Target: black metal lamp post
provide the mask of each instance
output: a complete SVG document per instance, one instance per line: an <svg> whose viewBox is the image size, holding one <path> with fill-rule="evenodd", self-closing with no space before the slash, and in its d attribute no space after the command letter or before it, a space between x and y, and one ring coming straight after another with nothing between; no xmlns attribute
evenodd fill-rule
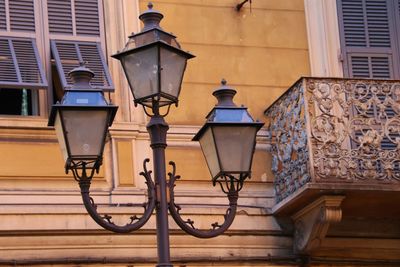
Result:
<svg viewBox="0 0 400 267"><path fill-rule="evenodd" d="M213 184L219 183L226 194L230 203L222 224L214 223L209 230L197 229L192 219L183 219L180 214L181 207L175 203L174 196L175 181L180 178L176 173L175 163L171 162L172 170L167 181L165 155L167 131L169 127L164 118L168 113L169 107L173 104L177 105L184 71L186 67L186 61L194 56L181 50L174 36L160 29L159 23L163 16L160 12L153 10L150 3L149 9L138 17L144 22L144 28L140 33L132 35L123 51L113 56L121 61L136 103L143 106L146 113L150 118L147 128L150 136L154 165L154 182L151 173L147 168L148 159L144 160L142 176L146 179L148 193L143 216L132 215L128 223L120 226L114 223L110 215L102 215L97 212L96 205L90 195L90 184L94 173L93 168L98 170L101 163L105 132L110 124L117 108L106 104L105 100L97 103L95 110L103 109L109 111L103 117L103 121L88 131L102 135L94 137L88 133L81 133L81 119L64 122L64 109L68 111L72 91L65 94L62 104L54 105L49 124L64 129L57 132L63 152L67 147L82 147L94 140L101 140L100 145L101 152L88 159L86 154L75 156L67 149L66 170L73 170L74 177L79 183L84 204L89 214L99 225L108 230L119 233L128 233L138 229L146 223L155 209L156 217L158 260L157 266L171 266L170 257L168 211L181 229L194 236L201 238L210 238L221 234L228 229L234 219L237 207L238 192L242 189L244 180L250 176L250 169L256 142L256 134L263 124L253 120L245 107L237 107L232 100L236 91L226 85L226 81L222 80L222 86L214 92L214 96L218 99L218 103L207 117L207 122L196 135L193 140L200 143L212 176ZM84 119L92 112L92 105L84 111L80 101L78 106L82 110L70 116ZM168 108L166 114L160 115L160 109L164 106ZM92 172L87 176L86 168L92 168ZM79 72L83 76L92 78L86 73ZM94 161L94 165L85 162L89 160ZM81 138L70 138L75 135ZM89 99L87 104L93 104ZM78 72L73 71L72 75Z"/></svg>

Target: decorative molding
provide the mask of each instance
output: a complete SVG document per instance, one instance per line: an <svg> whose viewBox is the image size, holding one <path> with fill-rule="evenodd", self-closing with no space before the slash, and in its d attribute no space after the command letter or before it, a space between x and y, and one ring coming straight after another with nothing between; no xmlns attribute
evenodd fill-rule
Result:
<svg viewBox="0 0 400 267"><path fill-rule="evenodd" d="M311 73L312 76L323 77L343 77L343 71L342 64L340 60L340 43L336 0L304 0L305 10L309 50Z"/></svg>
<svg viewBox="0 0 400 267"><path fill-rule="evenodd" d="M292 218L295 227L294 234L294 249L295 253L304 254L310 254L319 248L328 231L331 224L340 222L342 218L342 212L340 207L342 202L345 197L344 196L328 195L321 197L296 213Z"/></svg>
<svg viewBox="0 0 400 267"><path fill-rule="evenodd" d="M120 122L133 121L144 123L145 121L145 115L141 108L135 108L133 104L133 99L124 73L118 61L110 58L110 56L125 47L127 41L127 37L133 32L137 32L140 30L140 26L138 17L139 13L139 0L114 0L112 1L104 1L105 32L106 32L107 54L109 69L115 85L115 92L110 97L115 104L119 105L119 111L116 117L116 121Z"/></svg>

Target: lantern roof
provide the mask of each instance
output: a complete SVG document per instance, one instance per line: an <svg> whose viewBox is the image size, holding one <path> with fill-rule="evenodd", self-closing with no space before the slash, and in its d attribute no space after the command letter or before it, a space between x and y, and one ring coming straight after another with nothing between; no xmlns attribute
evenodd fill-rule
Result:
<svg viewBox="0 0 400 267"><path fill-rule="evenodd" d="M135 34L133 32L129 37L129 39L124 48L116 53L112 57L119 59L123 56L130 53L138 50L143 49L149 46L158 44L162 44L166 47L170 47L170 49L185 55L189 59L195 56L186 51L182 50L180 44L176 40L176 36L163 30L160 25L160 21L162 20L163 16L159 11L153 9L153 4L150 2L148 5L148 10L144 11L138 18L143 22L144 26L140 32Z"/></svg>
<svg viewBox="0 0 400 267"><path fill-rule="evenodd" d="M214 108L210 112L206 117L207 121L199 131L194 137L191 141L198 141L204 133L209 126L216 125L224 126L235 125L243 125L252 126L256 127L261 128L264 124L253 119L247 110L247 107L243 106L243 105L239 107L233 102L233 98L236 94L236 90L228 86L226 80L222 78L221 86L214 91L213 95L217 98L218 102Z"/></svg>
<svg viewBox="0 0 400 267"><path fill-rule="evenodd" d="M58 108L59 109L76 109L89 108L87 109L96 108L106 108L112 109L112 115L110 119L110 126L114 118L118 107L113 105L108 104L101 89L96 89L91 86L90 81L94 76L94 72L85 66L85 62L80 62L80 66L75 68L68 73L73 82L73 86L69 89L66 89L63 97L61 101L53 105L51 112L49 117L48 126L54 126L55 121Z"/></svg>

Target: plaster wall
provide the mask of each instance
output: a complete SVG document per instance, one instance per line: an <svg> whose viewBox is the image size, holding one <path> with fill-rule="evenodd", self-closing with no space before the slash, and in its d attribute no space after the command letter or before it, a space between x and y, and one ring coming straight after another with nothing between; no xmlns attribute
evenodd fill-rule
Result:
<svg viewBox="0 0 400 267"><path fill-rule="evenodd" d="M167 161L174 160L182 179L176 189L178 196L177 201L186 204L184 215L193 219L202 227L207 228L226 213L221 204L228 203L218 188L212 188L208 171L199 146L190 140L204 122L204 117L216 103L211 94L224 77L238 92L235 101L248 107L254 118L264 120L263 111L299 77L310 73L305 13L303 0L254 0L251 9L247 3L239 13L234 8L239 1L233 0L153 0L154 8L164 13L163 28L174 32L183 48L195 54L196 58L189 61L183 84L178 108L173 107L166 120L171 124L168 139ZM26 118L0 117L0 252L0 263L33 264L44 266L68 266L72 264L94 266L102 262L107 266L152 266L156 256L155 227L154 218L135 235L116 235L105 231L95 224L82 207L78 187L71 175L63 172L64 165L54 131L46 127L48 118ZM140 175L143 159L151 156L146 128L147 119L140 108L135 108L119 63L109 57L124 45L128 33L139 30L138 13L146 8L147 1L125 0L105 0L105 24L108 61L116 89L110 96L120 107L106 147L104 164L93 184L93 192L100 209L120 216L121 223L133 210L126 208L113 209L107 204L144 202L145 180ZM292 239L284 234L269 210L274 201L265 131L261 131L253 165L253 177L241 192L238 216L228 234L214 239L200 240L183 234L171 219L171 256L185 266L276 266L274 259L289 260L291 267ZM115 263L119 258L138 263L133 265ZM199 262L186 263L189 258Z"/></svg>

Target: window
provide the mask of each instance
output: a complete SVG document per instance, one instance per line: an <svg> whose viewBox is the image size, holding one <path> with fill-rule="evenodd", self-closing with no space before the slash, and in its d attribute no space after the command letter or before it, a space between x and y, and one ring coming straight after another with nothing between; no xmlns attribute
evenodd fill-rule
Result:
<svg viewBox="0 0 400 267"><path fill-rule="evenodd" d="M114 89L107 66L104 54L104 33L102 21L102 0L0 0L0 105L0 114L15 115L41 115L41 111L48 109L52 102L59 100L63 94L63 90L72 86L67 73L79 65L79 61L85 61L87 65L96 75L91 84L95 87L110 91Z"/></svg>
<svg viewBox="0 0 400 267"><path fill-rule="evenodd" d="M348 77L361 78L388 79L400 79L400 33L400 28L395 26L400 25L400 0L338 0L339 21L340 27L344 74ZM385 108L383 117L381 106L384 106L389 97L386 92L372 92L369 88L360 88L360 94L358 97L363 104L373 103L369 109L364 113L370 117L374 117L378 121L383 121L384 117L391 118L396 114L391 107Z"/></svg>
<svg viewBox="0 0 400 267"><path fill-rule="evenodd" d="M384 79L400 79L400 26L400 0L337 0L338 6L339 21L344 73L345 77ZM359 103L364 104L364 107L361 106L354 110L354 116L361 118L357 126L359 130L355 132L356 138L362 137L369 129L375 129L379 132L385 128L385 123L399 114L392 108L391 103L399 102L391 88L368 86L360 82L358 91L354 92L354 98L357 98ZM381 148L385 150L394 150L397 146L389 140L386 135L382 134ZM353 139L352 146L355 147L359 146ZM393 134L392 138L400 138L397 134Z"/></svg>
<svg viewBox="0 0 400 267"><path fill-rule="evenodd" d="M399 58L400 54L400 22L400 0L338 0L338 7L343 63L344 75L348 77L363 78L383 78L400 79L400 62Z"/></svg>
<svg viewBox="0 0 400 267"><path fill-rule="evenodd" d="M0 0L0 101L1 105L0 110L0 114L15 115L34 115L39 113L38 108L38 90L43 89L47 89L48 85L45 76L37 45L37 41L39 34L36 30L35 19L34 15L35 11L34 0Z"/></svg>
<svg viewBox="0 0 400 267"><path fill-rule="evenodd" d="M109 91L113 90L113 86L103 53L102 44L102 40L104 40L103 31L101 22L103 17L101 1L95 0L47 0L47 6L49 22L49 33L51 46L50 46L53 63L58 74L57 83L53 84L55 89L57 98L59 99L63 89L71 87L72 83L68 76L68 72L79 65L79 61L85 61L87 66L96 74L91 83L93 87Z"/></svg>

